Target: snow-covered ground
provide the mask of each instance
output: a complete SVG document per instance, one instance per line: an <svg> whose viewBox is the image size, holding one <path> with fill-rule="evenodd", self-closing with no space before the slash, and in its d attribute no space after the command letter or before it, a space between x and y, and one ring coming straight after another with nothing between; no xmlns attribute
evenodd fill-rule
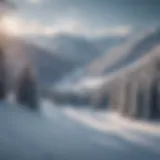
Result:
<svg viewBox="0 0 160 160"><path fill-rule="evenodd" d="M78 121L86 125L104 132L113 131L120 132L117 130L125 129L129 129L147 133L155 134L160 135L160 123L158 122L151 122L147 121L135 120L128 119L121 116L117 113L105 110L103 110L89 109L88 106L85 110L83 106L83 108L79 108L67 107L63 109L63 112L73 119Z"/></svg>
<svg viewBox="0 0 160 160"><path fill-rule="evenodd" d="M135 120L131 120L124 118L117 114L112 112L110 112L103 110L97 110L85 108L76 108L68 106L60 108L60 109L63 113L73 120L84 125L89 128L91 128L106 135L111 134L131 143L140 147L144 147L148 150L152 151L155 153L159 153L159 157L160 155L160 126L159 122L151 122ZM103 138L104 137L93 137L95 138L90 138L94 141L99 144L112 146L113 145L115 147L122 146L119 148L124 149L124 145L122 142L122 144L117 141L117 143L114 139L113 141L109 140L109 142L107 137ZM53 110L54 106L50 106Z"/></svg>
<svg viewBox="0 0 160 160"><path fill-rule="evenodd" d="M80 109L75 109L71 107L59 107L52 104L48 101L43 101L41 108L40 113L32 112L26 109L22 109L12 105L0 102L0 125L1 129L0 136L0 159L5 160L81 160L107 160L105 159L114 160L144 160L160 160L160 133L158 124L150 124L143 122L134 122L126 120L112 113L90 110Z"/></svg>

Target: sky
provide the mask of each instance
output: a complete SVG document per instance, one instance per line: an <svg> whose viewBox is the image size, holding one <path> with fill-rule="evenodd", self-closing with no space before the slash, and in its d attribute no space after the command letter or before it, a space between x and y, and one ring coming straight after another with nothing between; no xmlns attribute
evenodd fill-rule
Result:
<svg viewBox="0 0 160 160"><path fill-rule="evenodd" d="M5 17L4 23L6 28L10 29L10 32L19 35L35 35L44 34L50 36L58 33L65 32L71 34L75 34L89 36L102 36L106 35L111 36L122 36L127 35L136 30L140 29L142 30L146 28L158 27L160 22L160 0L10 0L16 7L15 11L11 14Z"/></svg>

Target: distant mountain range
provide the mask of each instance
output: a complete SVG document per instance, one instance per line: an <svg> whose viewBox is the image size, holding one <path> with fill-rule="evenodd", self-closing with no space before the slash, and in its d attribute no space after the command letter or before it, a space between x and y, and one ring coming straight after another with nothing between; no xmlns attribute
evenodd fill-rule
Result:
<svg viewBox="0 0 160 160"><path fill-rule="evenodd" d="M31 44L29 44L25 42L14 38L13 41L10 41L9 44L8 54L9 53L8 63L12 71L13 75L12 77L13 77L21 72L21 71L25 65L31 64L31 66L36 70L38 82L42 85L49 85L62 78L66 73L71 71L76 65L76 63L63 59L60 58L48 51L44 49ZM15 50L12 48L16 48ZM12 46L11 44L12 42Z"/></svg>
<svg viewBox="0 0 160 160"><path fill-rule="evenodd" d="M103 54L102 50L108 48L124 41L124 38L120 39L121 38L115 38L115 44L112 37L112 43L108 40L104 39L103 46L102 48L100 44L100 39L96 40L97 39L91 40L82 37L78 37L69 35L62 34L54 37L37 37L31 38L27 41L22 40L15 37L8 37L6 44L6 49L8 57L8 61L10 73L15 77L20 73L22 69L26 64L31 62L37 73L37 77L39 82L39 84L48 86L61 80L65 77L69 75L75 75L71 72L76 72L76 68L78 70L84 67L90 63L94 59L98 57Z"/></svg>
<svg viewBox="0 0 160 160"><path fill-rule="evenodd" d="M58 34L54 36L43 36L33 37L31 38L37 45L42 47L48 50L59 57L64 59L73 61L77 63L84 64L85 64L100 56L101 55L112 47L122 43L126 40L126 37L106 37L96 38L90 39L92 38L86 38L81 36L77 36L66 34Z"/></svg>

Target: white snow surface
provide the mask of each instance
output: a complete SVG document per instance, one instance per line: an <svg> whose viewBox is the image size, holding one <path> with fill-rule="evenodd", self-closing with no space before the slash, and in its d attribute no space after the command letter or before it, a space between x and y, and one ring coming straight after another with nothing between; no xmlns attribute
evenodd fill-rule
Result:
<svg viewBox="0 0 160 160"><path fill-rule="evenodd" d="M26 109L22 106L12 105L5 102L0 102L0 125L1 129L0 136L0 159L5 160L78 160L107 160L105 159L114 160L144 160L160 160L160 130L159 123L155 123L132 121L125 119L113 113L105 111L96 111L92 109L76 109L70 106L57 106L48 101L42 101L40 111L36 112Z"/></svg>

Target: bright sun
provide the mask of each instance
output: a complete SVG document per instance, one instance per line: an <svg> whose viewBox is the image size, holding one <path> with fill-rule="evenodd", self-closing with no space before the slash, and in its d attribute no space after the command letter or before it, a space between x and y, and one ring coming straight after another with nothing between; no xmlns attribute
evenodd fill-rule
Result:
<svg viewBox="0 0 160 160"><path fill-rule="evenodd" d="M20 24L18 23L18 19L15 18L11 18L7 16L4 16L1 21L1 25L0 26L2 31L8 34L10 34L16 36L20 35L22 31L21 28Z"/></svg>

